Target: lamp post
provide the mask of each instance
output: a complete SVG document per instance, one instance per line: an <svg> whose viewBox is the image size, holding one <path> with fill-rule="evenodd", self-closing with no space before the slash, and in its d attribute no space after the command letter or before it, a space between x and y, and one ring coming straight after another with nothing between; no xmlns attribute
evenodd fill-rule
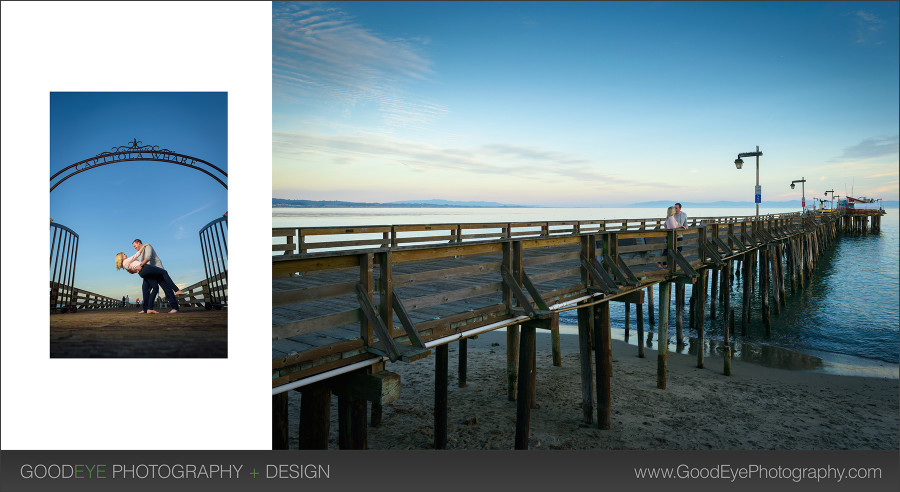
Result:
<svg viewBox="0 0 900 492"><path fill-rule="evenodd" d="M830 210L833 211L834 209L833 205L834 197L834 190L828 190L824 192L825 196L827 197L830 192L831 194L831 201Z"/></svg>
<svg viewBox="0 0 900 492"><path fill-rule="evenodd" d="M751 152L739 153L737 159L733 162L738 170L742 169L743 162L742 157L747 157L756 156L756 181L755 192L756 214L756 219L757 223L753 226L758 227L759 215L759 205L761 202L761 189L759 183L759 156L763 155L759 150L759 146L756 146L756 152Z"/></svg>
<svg viewBox="0 0 900 492"><path fill-rule="evenodd" d="M805 182L806 182L805 178L800 179L802 180L796 180L792 181L790 185L791 189L795 189L795 184L797 183L801 183L802 195L802 206L804 213L805 211Z"/></svg>

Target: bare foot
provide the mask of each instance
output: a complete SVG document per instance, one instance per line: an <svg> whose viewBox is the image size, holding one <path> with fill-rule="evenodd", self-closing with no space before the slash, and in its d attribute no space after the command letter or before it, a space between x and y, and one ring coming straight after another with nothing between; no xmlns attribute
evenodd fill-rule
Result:
<svg viewBox="0 0 900 492"><path fill-rule="evenodd" d="M175 295L186 295L183 291L179 290L175 292Z"/></svg>
<svg viewBox="0 0 900 492"><path fill-rule="evenodd" d="M147 310L145 314L159 314L159 312L154 310Z"/></svg>
<svg viewBox="0 0 900 492"><path fill-rule="evenodd" d="M173 310L170 310L168 314L175 314L179 312L179 310L175 309L171 309Z"/></svg>
<svg viewBox="0 0 900 492"><path fill-rule="evenodd" d="M658 261L657 265L659 269L665 269L665 266L664 266L660 263Z"/></svg>

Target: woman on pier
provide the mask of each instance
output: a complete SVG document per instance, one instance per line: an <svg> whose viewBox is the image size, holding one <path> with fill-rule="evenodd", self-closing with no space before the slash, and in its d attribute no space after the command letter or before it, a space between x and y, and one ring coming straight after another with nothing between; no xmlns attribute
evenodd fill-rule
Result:
<svg viewBox="0 0 900 492"><path fill-rule="evenodd" d="M178 313L178 303L176 295L185 295L174 283L166 270L150 265L141 265L137 258L142 253L140 248L137 253L131 257L127 257L123 251L116 255L116 266L117 270L124 268L131 274L138 273L143 279L142 289L143 299L141 312L147 314L158 314L158 312L152 309L152 304L161 285L171 308L169 314Z"/></svg>
<svg viewBox="0 0 900 492"><path fill-rule="evenodd" d="M675 206L669 206L666 213L665 229L676 229L681 228L678 223L675 217ZM657 262L658 268L663 269L667 268L667 260L662 262ZM667 249L663 249L662 256L667 259Z"/></svg>

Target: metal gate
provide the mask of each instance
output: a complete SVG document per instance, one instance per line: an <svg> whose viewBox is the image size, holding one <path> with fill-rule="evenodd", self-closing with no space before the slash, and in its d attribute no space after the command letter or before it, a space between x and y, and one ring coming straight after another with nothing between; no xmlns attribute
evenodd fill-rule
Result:
<svg viewBox="0 0 900 492"><path fill-rule="evenodd" d="M50 254L50 311L64 312L75 311L76 307L74 280L79 238L77 233L65 226L55 223L51 219L50 226L51 233Z"/></svg>
<svg viewBox="0 0 900 492"><path fill-rule="evenodd" d="M207 280L207 290L209 294L209 299L205 304L206 309L227 307L227 212L225 216L212 221L202 228L199 233L204 262L204 266Z"/></svg>

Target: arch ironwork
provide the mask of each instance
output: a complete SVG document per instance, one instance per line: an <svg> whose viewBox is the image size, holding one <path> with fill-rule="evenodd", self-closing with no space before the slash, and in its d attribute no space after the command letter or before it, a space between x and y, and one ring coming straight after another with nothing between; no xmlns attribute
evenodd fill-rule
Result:
<svg viewBox="0 0 900 492"><path fill-rule="evenodd" d="M51 185L50 190L51 192L60 184L73 176L88 170L109 164L131 161L153 161L164 162L188 167L202 172L213 178L227 190L227 185L219 175L227 179L227 173L218 167L202 159L179 153L153 145L144 145L135 138L129 145L114 147L108 152L102 152L94 156L72 164L54 174L50 179ZM60 179L54 183L56 178Z"/></svg>

